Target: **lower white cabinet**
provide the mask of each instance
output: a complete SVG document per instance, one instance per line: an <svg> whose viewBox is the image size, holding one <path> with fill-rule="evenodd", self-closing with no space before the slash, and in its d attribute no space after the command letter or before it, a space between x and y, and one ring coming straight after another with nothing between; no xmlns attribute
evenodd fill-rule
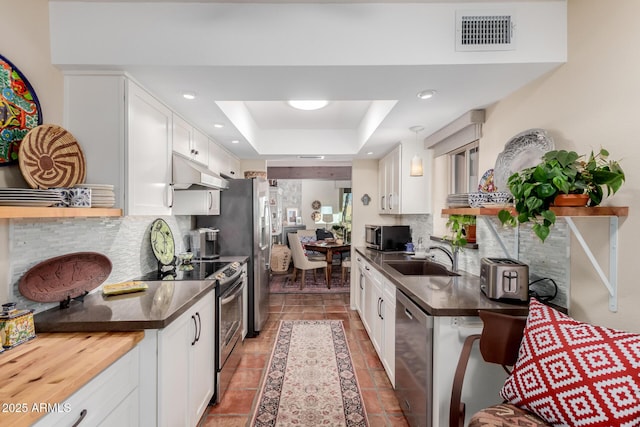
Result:
<svg viewBox="0 0 640 427"><path fill-rule="evenodd" d="M363 288L356 290L356 296L361 299L362 307L361 317L374 347L384 367L391 384L395 385L395 286L365 261L361 262L360 282Z"/></svg>
<svg viewBox="0 0 640 427"><path fill-rule="evenodd" d="M212 290L166 328L159 331L157 340L158 398L157 406L158 414L158 426L196 426L214 393L214 295Z"/></svg>
<svg viewBox="0 0 640 427"><path fill-rule="evenodd" d="M174 204L172 210L173 215L220 215L220 190L206 189L207 190L176 190L174 193Z"/></svg>
<svg viewBox="0 0 640 427"><path fill-rule="evenodd" d="M138 374L140 357L138 347L135 347L94 378L59 405L60 411L50 413L40 419L33 425L37 427L62 426L104 426L135 427L140 425L138 416L139 402Z"/></svg>

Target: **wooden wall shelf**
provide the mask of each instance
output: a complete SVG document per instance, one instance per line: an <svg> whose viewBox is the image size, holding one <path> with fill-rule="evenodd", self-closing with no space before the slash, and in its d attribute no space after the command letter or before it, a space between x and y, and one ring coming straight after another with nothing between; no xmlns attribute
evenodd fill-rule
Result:
<svg viewBox="0 0 640 427"><path fill-rule="evenodd" d="M600 206L595 207L551 207L551 210L558 216L569 216L573 217L590 216L616 216L621 217L628 216L629 207ZM484 216L495 216L504 208L496 207L484 207L480 208L447 208L442 210L442 214L449 215L454 214ZM514 214L515 209L512 207L508 209Z"/></svg>
<svg viewBox="0 0 640 427"><path fill-rule="evenodd" d="M94 217L118 217L122 216L122 209L116 208L74 208L42 207L1 206L0 207L0 218L39 218Z"/></svg>

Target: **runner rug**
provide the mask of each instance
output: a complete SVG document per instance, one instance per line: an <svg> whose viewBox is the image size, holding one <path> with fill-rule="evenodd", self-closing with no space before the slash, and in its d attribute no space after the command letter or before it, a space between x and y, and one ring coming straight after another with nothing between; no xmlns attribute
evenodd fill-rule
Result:
<svg viewBox="0 0 640 427"><path fill-rule="evenodd" d="M271 293L346 293L350 292L349 271L345 276L345 283L342 283L341 276L341 267L335 264L332 269L331 285L331 289L328 289L324 276L324 271L320 269L316 271L317 281L314 280L314 275L312 270L308 270L305 275L305 286L300 290L301 273L299 272L295 282L291 280L291 271L285 274L272 274L269 287Z"/></svg>
<svg viewBox="0 0 640 427"><path fill-rule="evenodd" d="M368 425L363 401L357 381L342 322L338 320L327 320L307 321L281 321L281 323L252 422L253 427L279 426L337 426L364 427Z"/></svg>

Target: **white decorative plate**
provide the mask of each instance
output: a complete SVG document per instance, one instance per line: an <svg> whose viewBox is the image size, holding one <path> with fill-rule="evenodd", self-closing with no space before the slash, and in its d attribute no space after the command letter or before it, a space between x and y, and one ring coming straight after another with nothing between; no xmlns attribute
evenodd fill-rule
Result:
<svg viewBox="0 0 640 427"><path fill-rule="evenodd" d="M527 168L537 165L545 153L554 149L554 141L544 129L530 129L516 135L505 144L504 151L499 154L496 160L494 171L494 182L496 191L504 191L509 192L507 184L508 178L513 174Z"/></svg>

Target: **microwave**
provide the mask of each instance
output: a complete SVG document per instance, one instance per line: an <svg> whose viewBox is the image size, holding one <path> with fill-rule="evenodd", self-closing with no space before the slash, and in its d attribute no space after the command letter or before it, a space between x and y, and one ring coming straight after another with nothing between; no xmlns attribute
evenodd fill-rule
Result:
<svg viewBox="0 0 640 427"><path fill-rule="evenodd" d="M410 226L406 225L365 225L365 234L366 246L371 249L382 251L404 251L406 243L412 241L411 237Z"/></svg>

